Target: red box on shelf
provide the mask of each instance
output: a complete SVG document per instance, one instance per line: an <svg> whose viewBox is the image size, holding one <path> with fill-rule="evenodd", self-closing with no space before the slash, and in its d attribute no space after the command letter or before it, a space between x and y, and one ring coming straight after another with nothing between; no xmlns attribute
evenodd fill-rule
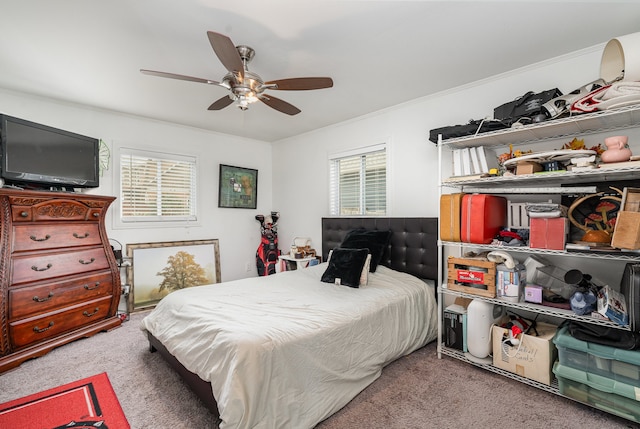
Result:
<svg viewBox="0 0 640 429"><path fill-rule="evenodd" d="M529 247L534 248L557 250L565 250L566 238L568 231L568 219L563 217L556 218L530 218L530 236Z"/></svg>
<svg viewBox="0 0 640 429"><path fill-rule="evenodd" d="M462 199L461 216L461 241L470 243L483 244L489 244L502 228L507 225L507 202L506 198L497 196L481 194L465 194Z"/></svg>

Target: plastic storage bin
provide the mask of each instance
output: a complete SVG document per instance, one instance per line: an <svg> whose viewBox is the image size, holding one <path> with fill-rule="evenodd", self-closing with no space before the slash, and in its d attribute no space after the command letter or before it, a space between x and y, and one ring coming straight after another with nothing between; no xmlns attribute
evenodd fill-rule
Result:
<svg viewBox="0 0 640 429"><path fill-rule="evenodd" d="M592 405L597 408L633 421L640 422L640 403L636 399L636 393L637 389L633 386L605 377L562 365L559 361L555 363L553 371L557 378L560 393L575 400Z"/></svg>
<svg viewBox="0 0 640 429"><path fill-rule="evenodd" d="M608 378L612 380L630 385L637 389L640 388L640 351L620 349L579 340L571 336L566 325L556 331L553 341L558 350L559 363L564 366ZM640 408L640 402L637 406Z"/></svg>

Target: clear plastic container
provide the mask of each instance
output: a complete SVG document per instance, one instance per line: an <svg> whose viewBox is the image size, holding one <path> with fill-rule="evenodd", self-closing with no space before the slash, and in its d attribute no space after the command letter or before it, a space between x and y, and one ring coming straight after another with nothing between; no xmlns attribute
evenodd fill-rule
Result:
<svg viewBox="0 0 640 429"><path fill-rule="evenodd" d="M552 370L556 376L560 393L564 395L608 412L640 423L640 403L636 399L635 393L638 388L600 376L563 365L557 361Z"/></svg>
<svg viewBox="0 0 640 429"><path fill-rule="evenodd" d="M563 325L555 334L553 341L558 350L559 363L564 367L584 371L589 374L605 377L615 382L627 384L635 390L640 390L640 351L616 348L580 340L571 336L567 327ZM640 403L637 404L640 410Z"/></svg>
<svg viewBox="0 0 640 429"><path fill-rule="evenodd" d="M575 291L575 286L566 283L564 280L567 270L551 265L536 267L536 272L534 284L539 285L559 295L568 300Z"/></svg>

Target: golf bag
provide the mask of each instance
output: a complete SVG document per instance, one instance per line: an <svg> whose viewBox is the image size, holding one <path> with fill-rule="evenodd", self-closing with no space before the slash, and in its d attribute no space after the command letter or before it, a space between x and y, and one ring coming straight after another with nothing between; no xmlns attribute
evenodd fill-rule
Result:
<svg viewBox="0 0 640 429"><path fill-rule="evenodd" d="M276 267L280 253L278 248L277 227L277 223L279 216L279 212L271 212L270 220L267 220L264 215L256 215L255 218L260 222L261 228L261 242L256 253L256 263L259 276L264 276L276 273Z"/></svg>

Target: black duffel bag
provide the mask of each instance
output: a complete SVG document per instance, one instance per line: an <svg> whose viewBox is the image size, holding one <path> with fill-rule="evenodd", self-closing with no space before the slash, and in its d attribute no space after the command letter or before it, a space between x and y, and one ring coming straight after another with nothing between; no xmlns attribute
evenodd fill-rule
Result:
<svg viewBox="0 0 640 429"><path fill-rule="evenodd" d="M640 334L633 332L605 326L586 323L582 323L575 321L566 321L568 330L571 336L579 340L590 342L607 346L629 350L636 350L640 349Z"/></svg>
<svg viewBox="0 0 640 429"><path fill-rule="evenodd" d="M524 117L531 118L534 116L542 113L542 106L549 101L563 94L558 88L548 90L537 93L530 91L512 101L506 103L499 106L494 109L494 119L506 121L511 125L513 123Z"/></svg>
<svg viewBox="0 0 640 429"><path fill-rule="evenodd" d="M438 135L442 134L443 140L454 138L467 136L485 132L509 128L511 125L498 120L490 120L470 120L468 124L448 126L430 130L429 140L437 144L438 140Z"/></svg>

